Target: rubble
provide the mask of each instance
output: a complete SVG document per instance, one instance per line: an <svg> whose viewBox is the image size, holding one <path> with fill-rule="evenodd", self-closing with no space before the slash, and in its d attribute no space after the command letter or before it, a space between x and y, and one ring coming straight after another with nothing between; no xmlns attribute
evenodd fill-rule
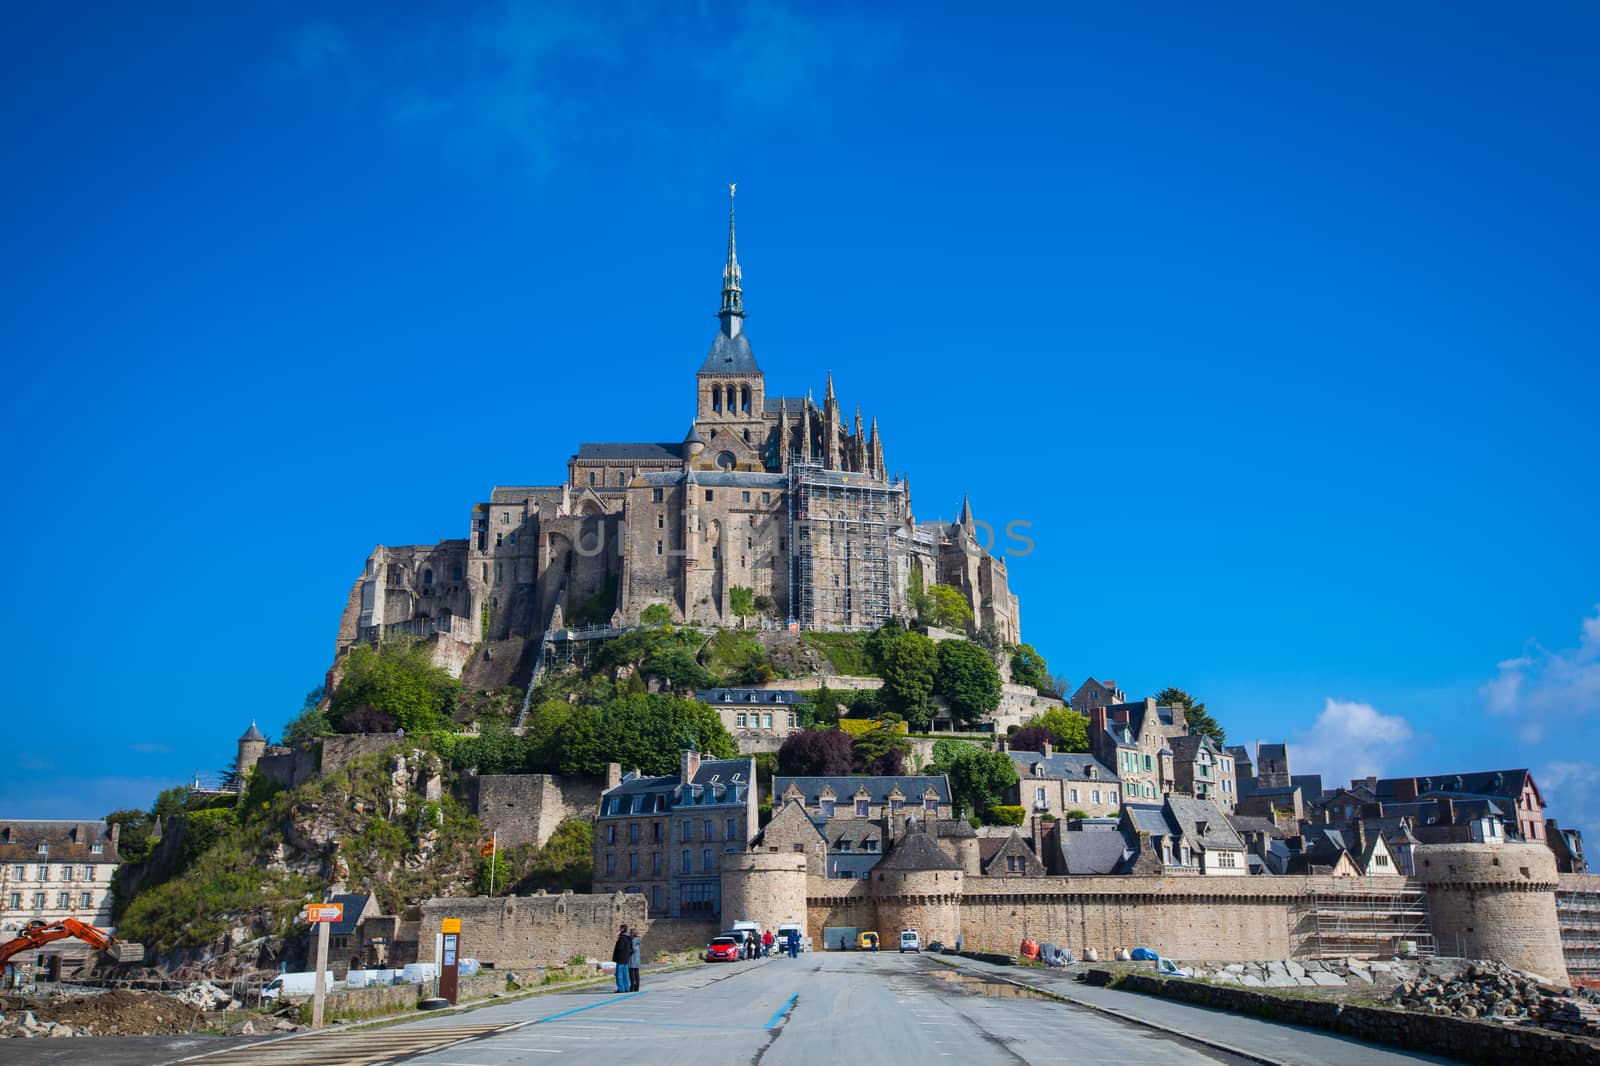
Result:
<svg viewBox="0 0 1600 1066"><path fill-rule="evenodd" d="M201 1011L210 1011L226 1009L234 1003L231 993L209 982L201 981L188 985L174 994L174 998Z"/></svg>
<svg viewBox="0 0 1600 1066"><path fill-rule="evenodd" d="M1417 980L1403 982L1390 996L1391 1005L1422 1013L1525 1024L1585 1036L1600 1037L1600 995L1590 990L1560 988L1539 977L1492 962L1470 962L1454 974L1425 971Z"/></svg>
<svg viewBox="0 0 1600 1066"><path fill-rule="evenodd" d="M67 1037L125 1035L182 1035L206 1028L207 1023L203 1012L175 997L159 993L118 989L96 994L84 994L56 999L0 1000L0 1037Z"/></svg>

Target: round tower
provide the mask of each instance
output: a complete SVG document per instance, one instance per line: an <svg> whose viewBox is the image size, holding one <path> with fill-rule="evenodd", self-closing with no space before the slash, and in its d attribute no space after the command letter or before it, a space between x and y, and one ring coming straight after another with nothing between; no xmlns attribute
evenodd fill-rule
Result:
<svg viewBox="0 0 1600 1066"><path fill-rule="evenodd" d="M1426 889L1433 936L1439 953L1492 960L1564 983L1568 981L1560 940L1554 895L1558 878L1553 852L1540 843L1418 845L1413 853L1416 876Z"/></svg>
<svg viewBox="0 0 1600 1066"><path fill-rule="evenodd" d="M772 929L781 924L798 923L820 941L820 930L813 932L809 929L806 904L807 860L803 853L742 852L723 855L721 878L721 911L724 925L736 920L756 921L765 929Z"/></svg>
<svg viewBox="0 0 1600 1066"><path fill-rule="evenodd" d="M235 770L236 774L236 790L238 795L242 796L246 786L246 780L249 772L265 752L267 745L267 739L259 730L253 721L248 731L239 738Z"/></svg>
<svg viewBox="0 0 1600 1066"><path fill-rule="evenodd" d="M873 868L870 875L876 903L878 931L887 945L894 946L902 929L916 929L924 943L936 940L953 945L960 930L960 905L964 875L961 867L924 832L912 830L903 837L893 852Z"/></svg>

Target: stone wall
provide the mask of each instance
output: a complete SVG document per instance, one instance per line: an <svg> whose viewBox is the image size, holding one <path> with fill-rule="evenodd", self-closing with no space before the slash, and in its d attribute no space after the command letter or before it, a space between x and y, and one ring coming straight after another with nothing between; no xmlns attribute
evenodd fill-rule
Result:
<svg viewBox="0 0 1600 1066"><path fill-rule="evenodd" d="M1539 1029L1315 999L1300 999L1182 980L1167 980L1136 974L1123 977L1120 988L1326 1030L1369 1041L1450 1056L1470 1062L1556 1066L1587 1064L1600 1061L1600 1042Z"/></svg>
<svg viewBox="0 0 1600 1066"><path fill-rule="evenodd" d="M375 734L341 734L323 737L321 743L320 774L329 774L361 756L384 751L400 743L400 739L391 733Z"/></svg>
<svg viewBox="0 0 1600 1066"><path fill-rule="evenodd" d="M460 953L502 971L537 966L563 965L575 957L608 960L620 925L644 930L643 955L648 959L663 951L676 952L701 948L718 932L717 923L676 919L648 920L646 897L635 893L550 895L429 899L422 906L419 961L434 962L435 934L443 918L460 918L462 925Z"/></svg>
<svg viewBox="0 0 1600 1066"><path fill-rule="evenodd" d="M1430 913L1435 941L1441 954L1492 959L1563 983L1567 978L1555 901L1558 877L1553 853L1543 844L1499 844L1421 845L1412 850L1417 878L1428 886Z"/></svg>
<svg viewBox="0 0 1600 1066"><path fill-rule="evenodd" d="M563 821L574 818L593 821L601 795L610 783L606 777L581 775L520 774L516 775L479 775L468 784L474 809L485 831L498 834L500 847L509 847L529 843L542 846Z"/></svg>

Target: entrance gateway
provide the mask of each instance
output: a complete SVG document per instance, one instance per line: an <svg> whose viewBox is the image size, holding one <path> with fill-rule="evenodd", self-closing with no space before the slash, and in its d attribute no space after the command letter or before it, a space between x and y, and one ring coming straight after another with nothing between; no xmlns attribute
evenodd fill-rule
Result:
<svg viewBox="0 0 1600 1066"><path fill-rule="evenodd" d="M845 950L853 949L860 927L824 927L824 937L823 950L832 951L841 950L841 941L845 946Z"/></svg>

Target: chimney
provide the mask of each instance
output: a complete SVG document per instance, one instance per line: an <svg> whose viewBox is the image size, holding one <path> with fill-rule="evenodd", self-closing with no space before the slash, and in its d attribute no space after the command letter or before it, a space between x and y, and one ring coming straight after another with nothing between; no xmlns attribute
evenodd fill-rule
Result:
<svg viewBox="0 0 1600 1066"><path fill-rule="evenodd" d="M1047 758L1051 757L1053 753L1053 746L1051 742L1047 740L1042 742L1041 748L1041 752L1044 757Z"/></svg>
<svg viewBox="0 0 1600 1066"><path fill-rule="evenodd" d="M1414 801L1417 797L1417 780L1413 778L1402 778L1396 780L1396 791L1395 800L1402 803Z"/></svg>
<svg viewBox="0 0 1600 1066"><path fill-rule="evenodd" d="M680 784L687 784L691 782L697 772L700 761L699 753L691 749L680 750Z"/></svg>
<svg viewBox="0 0 1600 1066"><path fill-rule="evenodd" d="M1438 824L1454 826L1456 822L1453 799L1449 797L1436 797Z"/></svg>
<svg viewBox="0 0 1600 1066"><path fill-rule="evenodd" d="M1353 823L1353 841L1358 855L1365 853L1367 846L1367 835L1364 820L1358 818Z"/></svg>
<svg viewBox="0 0 1600 1066"><path fill-rule="evenodd" d="M1099 738L1104 735L1107 727L1107 710L1103 707L1095 707L1089 710L1090 724L1089 734L1092 751L1098 746Z"/></svg>
<svg viewBox="0 0 1600 1066"><path fill-rule="evenodd" d="M1188 735L1188 729L1186 719L1186 709L1182 703L1175 703L1171 705L1172 719L1172 724L1179 729L1181 729L1184 735Z"/></svg>
<svg viewBox="0 0 1600 1066"><path fill-rule="evenodd" d="M620 785L622 778L622 771L621 764L617 762L608 762L606 766L604 790L609 790Z"/></svg>

